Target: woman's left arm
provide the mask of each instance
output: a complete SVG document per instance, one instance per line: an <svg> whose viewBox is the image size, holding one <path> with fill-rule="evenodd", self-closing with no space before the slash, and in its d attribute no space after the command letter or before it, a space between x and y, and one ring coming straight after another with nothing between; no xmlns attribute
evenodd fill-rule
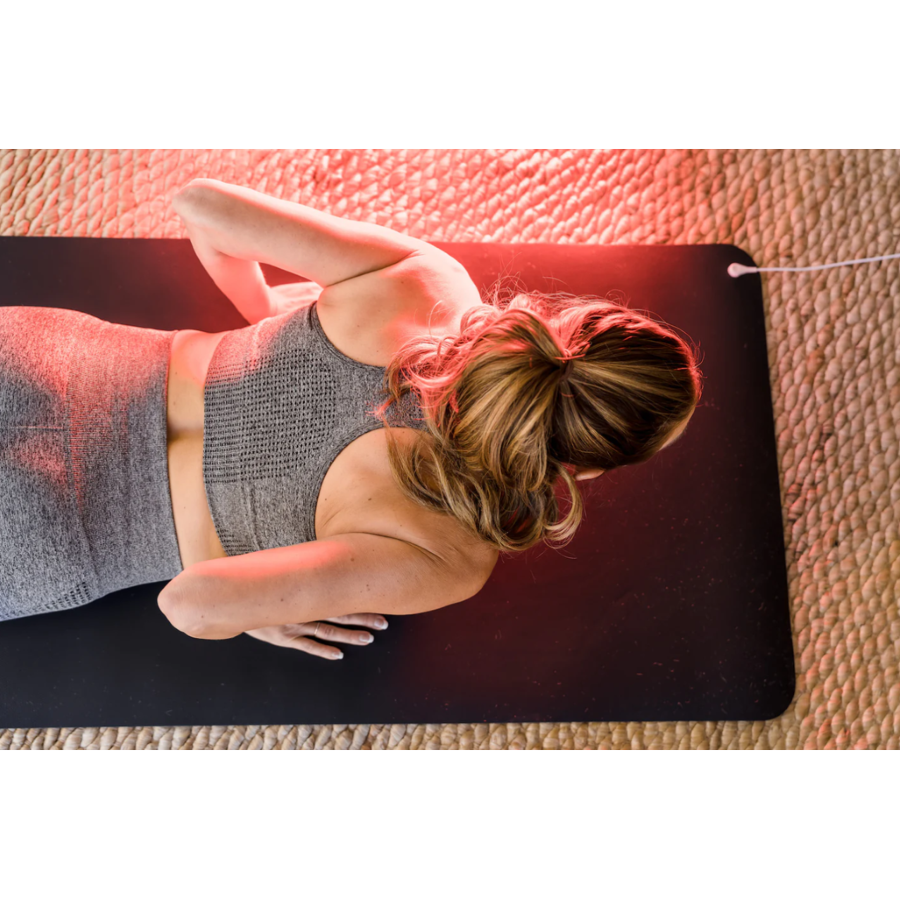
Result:
<svg viewBox="0 0 900 900"><path fill-rule="evenodd" d="M202 561L193 564L173 578L158 595L158 607L175 627L193 637L216 640L231 638L245 631L294 623L313 623L353 614L405 615L429 611L470 598L482 589L490 573L485 553L475 557L447 544L440 554L415 543L383 535L360 532L340 534L310 542Z"/></svg>

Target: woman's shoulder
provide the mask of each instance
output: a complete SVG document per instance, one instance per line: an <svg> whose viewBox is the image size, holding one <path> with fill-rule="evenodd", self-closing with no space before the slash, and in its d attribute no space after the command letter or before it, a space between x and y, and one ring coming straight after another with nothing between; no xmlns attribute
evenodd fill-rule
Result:
<svg viewBox="0 0 900 900"><path fill-rule="evenodd" d="M435 248L415 252L396 263L325 287L319 299L331 304L363 307L377 303L373 298L382 293L387 295L381 299L431 303L450 299L455 304L461 296L470 304L481 295L465 267L451 255Z"/></svg>
<svg viewBox="0 0 900 900"><path fill-rule="evenodd" d="M377 534L417 544L434 555L451 563L456 570L491 572L500 554L495 548L473 535L453 516L422 506L404 494L393 477L388 456L388 433L381 427L362 435L340 454L326 476L340 485L340 503L328 509L326 500L321 524L317 524L318 538L357 532ZM403 450L419 439L428 440L428 435L414 428L398 427L390 429ZM323 493L328 494L323 483Z"/></svg>
<svg viewBox="0 0 900 900"><path fill-rule="evenodd" d="M345 355L364 364L386 366L405 341L418 336L442 337L459 334L461 318L468 309L483 304L479 290L463 266L447 254L436 250L414 255L395 265L324 288L316 303L316 313L325 336ZM451 561L455 566L491 572L499 556L498 550L469 533L452 515L429 509L408 498L396 483L389 465L387 432L380 427L356 439L337 457L326 477L340 485L340 491L327 492L323 483L325 515L316 532L321 536L358 531L379 534L416 543L437 556ZM413 427L396 427L390 430L402 446L429 436ZM329 492L341 500L327 511Z"/></svg>
<svg viewBox="0 0 900 900"><path fill-rule="evenodd" d="M461 317L469 309L483 303L478 288L462 265L441 250L432 255L426 253L416 254L392 266L359 276L323 289L315 303L320 325L334 345L348 356L366 364L385 366L403 343L412 337L431 335L438 337L459 333Z"/></svg>

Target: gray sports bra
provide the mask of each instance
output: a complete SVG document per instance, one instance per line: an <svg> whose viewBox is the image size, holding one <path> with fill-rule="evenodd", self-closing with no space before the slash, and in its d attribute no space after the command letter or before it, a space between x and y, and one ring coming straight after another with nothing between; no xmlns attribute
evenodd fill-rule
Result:
<svg viewBox="0 0 900 900"><path fill-rule="evenodd" d="M387 397L382 388L385 367L363 364L345 355L330 342L321 326L315 304L228 332L218 344L211 360L204 388L204 430L202 456L204 486L218 538L229 556L316 540L315 509L324 475L340 451L356 438L383 425L371 412ZM388 423L425 429L422 412L414 394L406 394L401 405L389 407Z"/></svg>

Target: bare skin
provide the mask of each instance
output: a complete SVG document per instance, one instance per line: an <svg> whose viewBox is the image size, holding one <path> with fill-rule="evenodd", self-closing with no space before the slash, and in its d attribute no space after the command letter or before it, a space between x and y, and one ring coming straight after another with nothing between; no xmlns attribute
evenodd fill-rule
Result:
<svg viewBox="0 0 900 900"><path fill-rule="evenodd" d="M342 659L344 654L338 649L318 642L324 640L359 646L366 646L374 640L369 631L355 630L334 626L359 626L380 630L386 629L389 625L384 617L371 614L359 614L326 619L321 622L313 622L294 625L281 625L245 631L244 634L275 645L299 650L328 659Z"/></svg>

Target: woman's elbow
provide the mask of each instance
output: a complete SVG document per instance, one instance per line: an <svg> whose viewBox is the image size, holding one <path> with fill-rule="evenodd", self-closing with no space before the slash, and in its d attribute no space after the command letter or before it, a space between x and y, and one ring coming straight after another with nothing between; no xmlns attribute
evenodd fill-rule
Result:
<svg viewBox="0 0 900 900"><path fill-rule="evenodd" d="M193 180L182 187L173 197L171 203L172 209L184 220L202 224L210 210L216 194L215 182L211 179L198 179Z"/></svg>
<svg viewBox="0 0 900 900"><path fill-rule="evenodd" d="M242 632L217 627L214 619L209 610L203 610L186 597L180 585L176 585L174 579L158 594L158 608L175 628L193 638L209 640L218 640L231 638Z"/></svg>
<svg viewBox="0 0 900 900"><path fill-rule="evenodd" d="M178 630L190 636L195 636L196 624L193 616L189 616L187 607L180 596L177 588L173 588L174 581L169 583L159 594L157 604L159 609L170 623Z"/></svg>

